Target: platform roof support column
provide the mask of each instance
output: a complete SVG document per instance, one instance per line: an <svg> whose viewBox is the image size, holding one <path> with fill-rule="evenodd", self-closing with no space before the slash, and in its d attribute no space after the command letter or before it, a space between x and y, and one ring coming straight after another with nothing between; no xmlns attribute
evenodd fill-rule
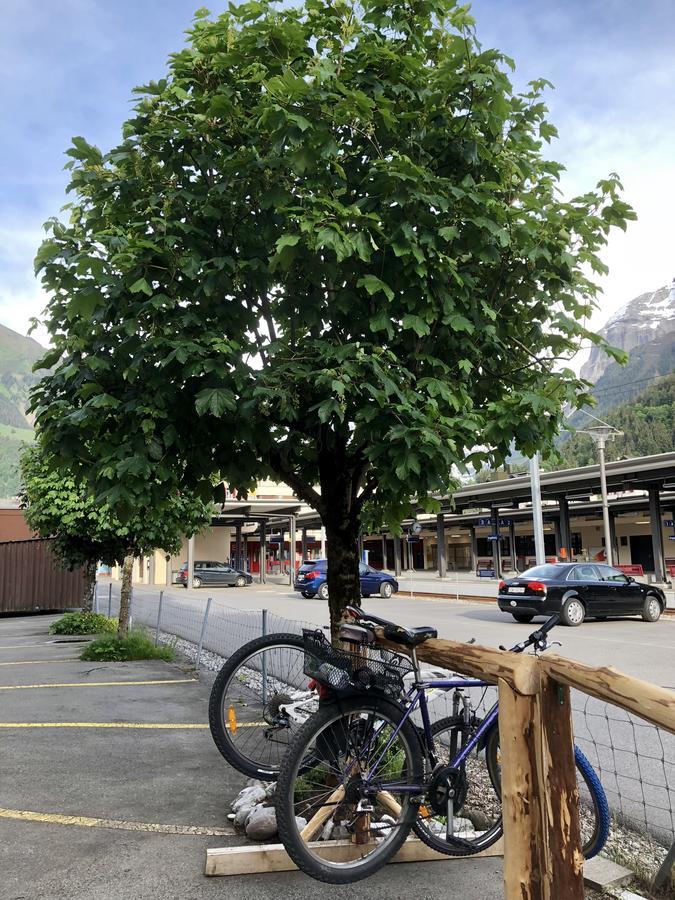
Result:
<svg viewBox="0 0 675 900"><path fill-rule="evenodd" d="M364 555L364 537L362 533L359 533L358 542L358 548L359 562L361 563L365 562Z"/></svg>
<svg viewBox="0 0 675 900"><path fill-rule="evenodd" d="M394 552L394 572L397 577L401 575L402 570L401 561L401 537L395 534L393 538Z"/></svg>
<svg viewBox="0 0 675 900"><path fill-rule="evenodd" d="M512 518L509 525L509 540L510 548L511 566L512 570L517 571L516 543L515 534L515 524Z"/></svg>
<svg viewBox="0 0 675 900"><path fill-rule="evenodd" d="M302 526L301 535L301 552L302 562L304 562L307 556L307 528Z"/></svg>
<svg viewBox="0 0 675 900"><path fill-rule="evenodd" d="M295 575L296 549L296 520L295 516L290 516L289 519L289 580L289 585L293 587Z"/></svg>
<svg viewBox="0 0 675 900"><path fill-rule="evenodd" d="M565 550L565 558L568 562L572 561L571 535L569 513L569 504L565 495L558 498L560 518L560 531L561 545Z"/></svg>
<svg viewBox="0 0 675 900"><path fill-rule="evenodd" d="M470 536L470 546L471 568L475 575L477 569L477 542L475 525L469 526Z"/></svg>
<svg viewBox="0 0 675 900"><path fill-rule="evenodd" d="M260 568L259 579L261 584L266 583L267 555L267 520L260 521L260 550L259 554L260 562Z"/></svg>
<svg viewBox="0 0 675 900"><path fill-rule="evenodd" d="M665 567L665 562L663 548L663 534L660 501L660 490L658 486L649 486L649 497L650 530L652 537L655 576L658 581L667 581L667 573Z"/></svg>
<svg viewBox="0 0 675 900"><path fill-rule="evenodd" d="M194 573L195 538L192 536L188 538L187 581L187 586L191 588L193 583Z"/></svg>
<svg viewBox="0 0 675 900"><path fill-rule="evenodd" d="M241 524L237 524L235 530L235 569L243 569L242 536L242 529Z"/></svg>
<svg viewBox="0 0 675 900"><path fill-rule="evenodd" d="M387 538L386 534L381 534L382 550L382 569L388 569L387 550Z"/></svg>
<svg viewBox="0 0 675 900"><path fill-rule="evenodd" d="M492 540L493 562L494 574L496 578L501 578L502 574L501 567L501 540ZM491 511L491 517L492 523L491 532L491 536L500 536L499 525L499 512L498 508L493 507Z"/></svg>
<svg viewBox="0 0 675 900"><path fill-rule="evenodd" d="M609 525L610 543L612 554L613 565L618 565L620 561L619 554L619 548L616 533L616 515L611 511L609 511Z"/></svg>
<svg viewBox="0 0 675 900"><path fill-rule="evenodd" d="M436 519L437 527L437 552L438 574L440 578L446 577L447 573L446 543L445 534L445 523L443 514L438 514Z"/></svg>

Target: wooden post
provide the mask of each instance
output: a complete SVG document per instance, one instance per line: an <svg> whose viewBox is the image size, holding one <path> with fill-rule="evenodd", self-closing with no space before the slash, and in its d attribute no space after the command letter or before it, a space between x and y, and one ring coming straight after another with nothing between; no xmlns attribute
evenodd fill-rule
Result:
<svg viewBox="0 0 675 900"><path fill-rule="evenodd" d="M503 678L499 680L502 809L504 826L504 879L506 900L583 900L583 863L578 816L578 796L574 758L569 691L543 676L538 694L522 695L515 692Z"/></svg>

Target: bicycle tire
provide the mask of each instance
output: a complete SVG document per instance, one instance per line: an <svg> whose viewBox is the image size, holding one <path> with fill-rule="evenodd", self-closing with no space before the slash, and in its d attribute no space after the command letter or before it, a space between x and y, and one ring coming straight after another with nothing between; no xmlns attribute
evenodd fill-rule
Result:
<svg viewBox="0 0 675 900"><path fill-rule="evenodd" d="M401 724L403 713L398 705L384 698L363 696L325 705L299 729L282 763L276 794L276 811L279 836L287 852L299 869L319 881L335 884L353 883L374 874L400 849L411 829L417 813L417 803L405 792L383 791L371 796L372 814L357 811L362 772L377 761L373 757L395 728L400 728L382 760L380 776L386 785L392 777L397 785L422 783L422 758L418 734L409 720ZM358 839L359 829L357 822L361 823L360 835L367 840L346 844L351 850L337 850L332 839L335 828L351 828ZM312 832L302 837L303 827L296 818L299 814L315 824L321 810L329 812ZM358 853L357 846L363 854L359 859L330 859L335 852ZM391 811L390 822L380 818L383 809ZM316 760L309 774L305 767L308 759ZM375 722L383 724L384 732L375 731ZM335 795L346 785L347 794Z"/></svg>
<svg viewBox="0 0 675 900"><path fill-rule="evenodd" d="M606 842L609 833L611 818L608 802L602 785L591 764L575 743L574 748L575 765L578 775L586 786L590 805L585 797L580 796L580 821L583 857L588 860L598 854ZM494 769L496 781L500 781L499 772L498 753L499 735L498 726L491 730L487 740L486 751L489 765Z"/></svg>
<svg viewBox="0 0 675 900"><path fill-rule="evenodd" d="M458 830L453 830L458 840L454 843L446 838L447 816L440 807L435 808L428 792L413 826L414 833L429 847L448 856L471 856L488 848L498 841L503 832L501 810L501 799L498 774L484 746L477 752L473 751L460 771L461 788L458 792L458 802L453 816ZM431 729L437 758L440 764L448 765L467 741L470 735L480 727L482 720L475 718L469 727L460 716L450 716L434 722ZM449 735L447 755L443 751L443 734Z"/></svg>
<svg viewBox="0 0 675 900"><path fill-rule="evenodd" d="M259 671L256 659L264 652L278 650L297 655L297 659L287 677L302 678L304 663L304 647L302 635L288 633L276 633L260 637L247 643L234 653L222 667L213 684L209 700L209 725L216 747L229 764L247 776L266 781L276 780L281 759L287 748L291 738L299 726L292 723L285 729L274 730L270 721L270 703L263 699L262 682L258 688L246 672ZM241 723L247 727L238 729L234 735L226 720L231 707L250 721ZM268 678L272 695L278 700L281 695L278 689L284 679L272 679ZM241 684L241 697L236 697L231 693L234 684ZM239 730L243 735L235 737Z"/></svg>

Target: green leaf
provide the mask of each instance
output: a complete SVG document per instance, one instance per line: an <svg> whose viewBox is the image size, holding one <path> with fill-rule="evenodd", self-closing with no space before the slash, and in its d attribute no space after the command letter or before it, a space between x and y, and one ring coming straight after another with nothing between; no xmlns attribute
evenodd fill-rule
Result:
<svg viewBox="0 0 675 900"><path fill-rule="evenodd" d="M277 240L275 245L277 253L281 252L286 247L292 247L297 245L301 236L298 234L284 234Z"/></svg>
<svg viewBox="0 0 675 900"><path fill-rule="evenodd" d="M357 287L364 287L370 296L382 291L390 302L394 299L394 291L387 284L377 277L369 274L361 278L357 282Z"/></svg>
<svg viewBox="0 0 675 900"><path fill-rule="evenodd" d="M142 277L132 284L129 289L131 293L138 293L142 292L151 297L154 291L145 278Z"/></svg>
<svg viewBox="0 0 675 900"><path fill-rule="evenodd" d="M201 391L196 395L195 401L195 406L197 413L201 416L207 414L220 418L224 413L234 411L236 404L231 391L223 388L208 388Z"/></svg>

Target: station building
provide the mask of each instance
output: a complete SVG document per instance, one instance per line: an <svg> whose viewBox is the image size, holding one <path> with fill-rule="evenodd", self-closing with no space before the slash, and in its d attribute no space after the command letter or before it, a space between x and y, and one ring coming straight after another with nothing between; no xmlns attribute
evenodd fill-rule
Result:
<svg viewBox="0 0 675 900"><path fill-rule="evenodd" d="M534 538L530 476L522 475L495 482L462 486L449 497L441 498L441 510L436 517L420 512L416 519L403 523L403 537L384 532L361 536L362 549L369 564L398 573L412 569L444 577L450 572L486 572L500 578L504 573L523 570L534 563ZM325 535L318 515L294 497L289 487L269 481L260 483L256 492L244 500L228 493L215 508L211 529L185 542L179 554L167 560L159 551L152 558L138 561L135 578L147 583L168 584L188 559L229 561L238 568L244 568L262 582L270 575L292 578L292 573L302 560L325 556ZM675 452L606 463L613 563L633 567L634 573L662 583L675 579ZM551 560L605 560L599 466L594 466L540 473L546 557Z"/></svg>

